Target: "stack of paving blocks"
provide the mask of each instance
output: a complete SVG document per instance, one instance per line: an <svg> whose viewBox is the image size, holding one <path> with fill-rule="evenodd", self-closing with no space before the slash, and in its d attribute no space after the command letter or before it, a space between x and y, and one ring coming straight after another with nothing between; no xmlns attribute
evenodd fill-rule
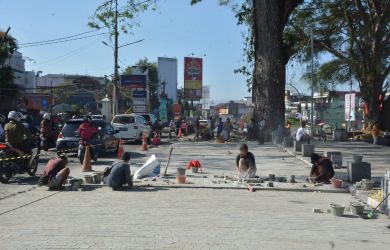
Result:
<svg viewBox="0 0 390 250"><path fill-rule="evenodd" d="M301 146L302 152L302 156L305 157L310 157L314 152L314 148L315 150L314 144L302 144Z"/></svg>
<svg viewBox="0 0 390 250"><path fill-rule="evenodd" d="M291 137L284 137L284 147L293 147L294 141L293 143L293 138Z"/></svg>
<svg viewBox="0 0 390 250"><path fill-rule="evenodd" d="M332 162L335 167L336 165L336 168L342 168L342 157L341 152L337 151L330 151L326 152L326 157L328 157Z"/></svg>
<svg viewBox="0 0 390 250"><path fill-rule="evenodd" d="M294 141L294 150L297 152L301 152L302 150L302 143L297 141Z"/></svg>
<svg viewBox="0 0 390 250"><path fill-rule="evenodd" d="M362 180L363 179L371 179L371 164L367 162L362 162L358 163L348 162L347 173L348 177L348 181L352 183L358 182Z"/></svg>

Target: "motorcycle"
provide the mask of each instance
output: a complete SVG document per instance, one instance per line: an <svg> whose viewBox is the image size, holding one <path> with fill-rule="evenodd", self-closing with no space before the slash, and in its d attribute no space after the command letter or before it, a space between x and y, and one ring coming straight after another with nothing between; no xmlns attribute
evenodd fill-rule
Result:
<svg viewBox="0 0 390 250"><path fill-rule="evenodd" d="M44 151L48 151L49 149L55 147L56 145L56 141L52 138L56 138L55 135L50 135L46 133L41 133L40 137L41 139L41 147Z"/></svg>
<svg viewBox="0 0 390 250"><path fill-rule="evenodd" d="M26 173L30 176L35 176L38 167L39 157L39 149L37 141L32 140L28 140L24 143L28 143L32 149L32 154L28 156L24 157L22 152L18 149L14 148L8 143L0 143L0 183L8 183L8 180L13 176L17 174L21 174Z"/></svg>
<svg viewBox="0 0 390 250"><path fill-rule="evenodd" d="M84 140L80 140L78 150L78 158L80 162L80 164L83 164L84 159L87 146L88 147L90 147L90 155L94 162L96 162L98 158L98 151L96 147L93 147L93 145Z"/></svg>

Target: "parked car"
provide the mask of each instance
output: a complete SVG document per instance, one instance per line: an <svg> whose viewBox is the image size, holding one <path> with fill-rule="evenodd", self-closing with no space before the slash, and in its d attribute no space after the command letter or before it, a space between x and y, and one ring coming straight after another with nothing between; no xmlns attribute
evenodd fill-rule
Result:
<svg viewBox="0 0 390 250"><path fill-rule="evenodd" d="M132 114L119 114L121 115L117 115L113 118L111 123L114 128L120 132L115 135L115 136L120 139L132 140L137 141L142 141L143 133L145 132L148 136L151 132L151 128L147 123L145 119L142 115Z"/></svg>
<svg viewBox="0 0 390 250"><path fill-rule="evenodd" d="M65 123L59 135L57 140L56 147L58 154L66 150L67 153L77 153L80 139L77 131L84 119L71 119ZM99 137L96 141L96 144L100 144L96 147L99 152L99 154L111 152L115 152L118 148L119 140L115 135L119 131L115 131L112 125L104 120L98 119L92 119L92 126L98 128L99 133Z"/></svg>

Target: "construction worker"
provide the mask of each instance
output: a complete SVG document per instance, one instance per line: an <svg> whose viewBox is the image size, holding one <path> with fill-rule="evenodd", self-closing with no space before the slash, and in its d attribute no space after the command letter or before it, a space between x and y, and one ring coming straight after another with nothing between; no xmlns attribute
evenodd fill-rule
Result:
<svg viewBox="0 0 390 250"><path fill-rule="evenodd" d="M332 162L329 158L325 157L320 157L318 154L314 153L310 156L311 160L312 165L313 163L310 173L310 177L315 177L315 182L320 182L329 183L331 178L333 178L335 174Z"/></svg>
<svg viewBox="0 0 390 250"><path fill-rule="evenodd" d="M5 135L5 141L11 145L13 147L22 151L26 154L31 154L31 148L29 144L28 143L24 143L25 141L25 136L28 140L33 138L33 136L27 128L21 124L21 121L23 117L23 114L19 112L14 111L10 111L8 115L9 122L5 125L4 129Z"/></svg>
<svg viewBox="0 0 390 250"><path fill-rule="evenodd" d="M119 161L114 163L110 168L106 168L104 171L104 175L103 179L104 183L105 183L114 190L116 190L120 189L123 185L127 184L129 188L133 188L133 183L131 175L129 162L130 160L130 152L126 152L122 154L121 161Z"/></svg>
<svg viewBox="0 0 390 250"><path fill-rule="evenodd" d="M46 185L51 189L59 189L65 184L68 177L70 173L70 170L66 166L68 163L67 157L64 155L59 155L61 156L49 160L43 171L43 175L39 181L39 185Z"/></svg>
<svg viewBox="0 0 390 250"><path fill-rule="evenodd" d="M240 153L237 155L236 160L236 169L240 178L254 178L256 174L257 169L256 166L255 159L254 155L250 152L249 152L247 144L242 144L240 147Z"/></svg>

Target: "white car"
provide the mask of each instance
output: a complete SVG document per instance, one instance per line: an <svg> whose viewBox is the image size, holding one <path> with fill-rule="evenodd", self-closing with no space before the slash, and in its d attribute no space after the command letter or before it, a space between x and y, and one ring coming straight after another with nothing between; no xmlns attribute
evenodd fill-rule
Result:
<svg viewBox="0 0 390 250"><path fill-rule="evenodd" d="M121 114L119 115L115 115L111 123L114 128L114 129L120 131L115 136L120 139L132 140L137 141L142 141L143 135L143 133L146 133L147 138L150 133L151 129L147 124L146 120L140 115L134 114Z"/></svg>

